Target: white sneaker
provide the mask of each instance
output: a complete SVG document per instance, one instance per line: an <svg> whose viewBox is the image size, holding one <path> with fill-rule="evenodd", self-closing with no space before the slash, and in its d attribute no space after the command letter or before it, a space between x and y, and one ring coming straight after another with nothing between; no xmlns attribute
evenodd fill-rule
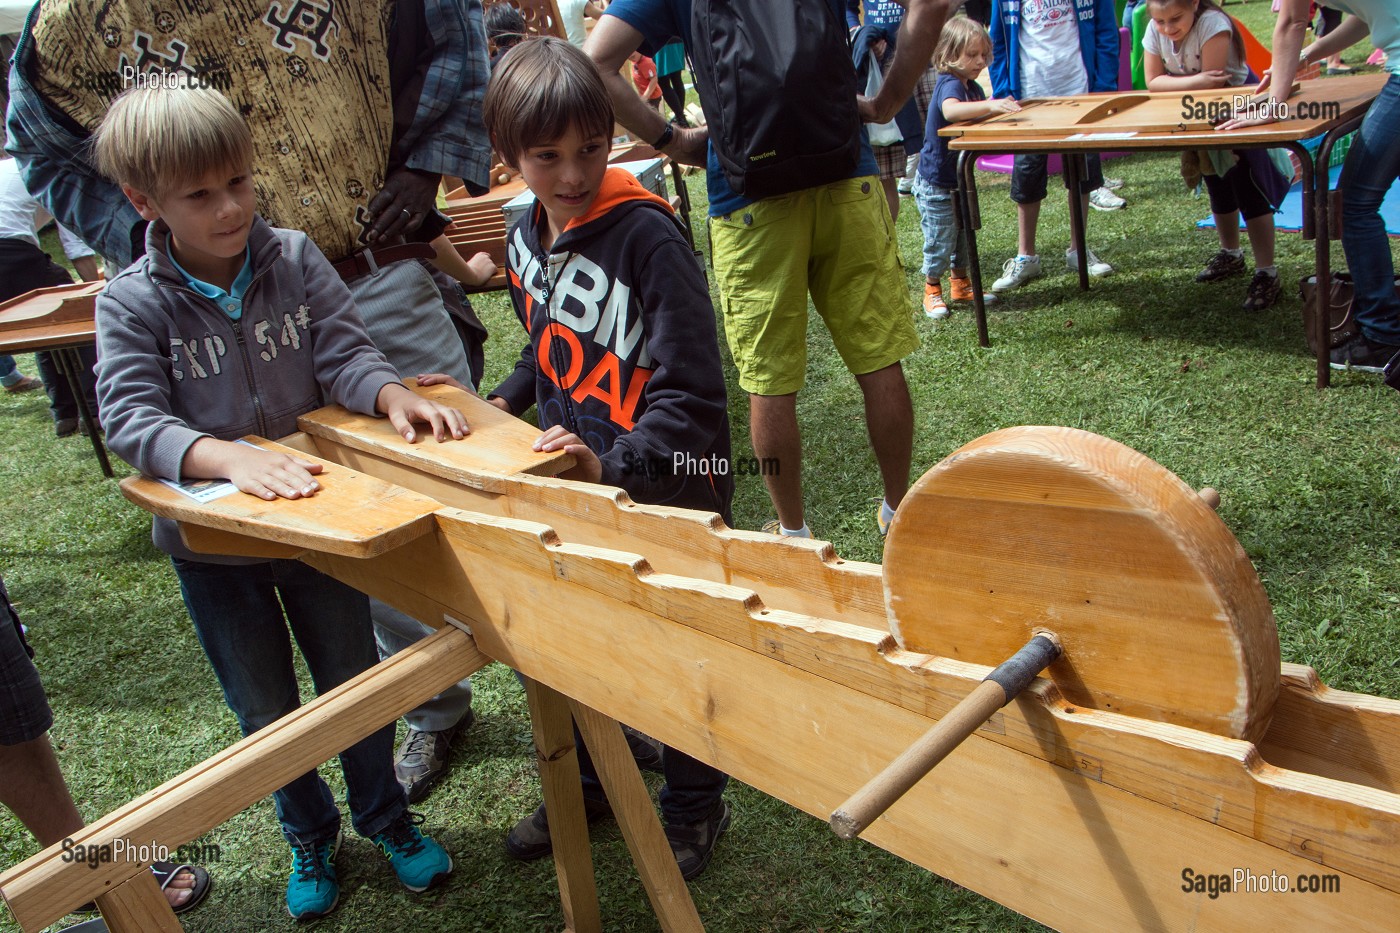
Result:
<svg viewBox="0 0 1400 933"><path fill-rule="evenodd" d="M1035 278L1039 277L1042 273L1040 260L1038 256L1018 256L1006 261L1003 267L1003 275L992 284L992 291L1002 291L1016 288Z"/></svg>
<svg viewBox="0 0 1400 933"><path fill-rule="evenodd" d="M912 186L917 175L920 155L916 153L907 157L904 175L900 177L897 183L897 192L902 195L912 195Z"/></svg>
<svg viewBox="0 0 1400 933"><path fill-rule="evenodd" d="M1122 178L1116 178L1104 177L1102 187L1111 191L1121 188L1124 183Z"/></svg>
<svg viewBox="0 0 1400 933"><path fill-rule="evenodd" d="M1092 277L1099 278L1109 275L1114 270L1110 265L1098 259L1091 250L1087 250L1087 272ZM1065 253L1066 263L1069 269L1078 272L1078 259L1076 250L1067 249Z"/></svg>
<svg viewBox="0 0 1400 933"><path fill-rule="evenodd" d="M1092 208L1102 211L1112 211L1124 207L1126 203L1124 199L1114 194L1106 187L1100 187L1089 194L1089 203Z"/></svg>

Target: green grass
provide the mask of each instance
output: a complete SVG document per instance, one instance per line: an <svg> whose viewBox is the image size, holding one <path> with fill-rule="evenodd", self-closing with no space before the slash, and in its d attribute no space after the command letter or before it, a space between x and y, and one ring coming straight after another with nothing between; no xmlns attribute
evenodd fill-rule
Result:
<svg viewBox="0 0 1400 933"><path fill-rule="evenodd" d="M1311 269L1312 246L1293 234L1280 234L1279 262L1287 285L1281 305L1258 315L1240 311L1244 282L1197 286L1192 275L1216 247L1213 232L1193 229L1209 208L1184 192L1172 155L1112 160L1106 171L1124 177L1128 209L1089 217L1090 245L1119 271L1083 294L1058 258L1068 240L1064 201L1056 193L1045 205L1040 238L1048 275L1006 299L991 317L992 348L979 350L967 311L936 324L920 320L923 345L905 364L917 411L915 470L920 473L963 443L1008 424L1061 424L1097 432L1141 450L1195 486L1212 485L1223 493L1222 516L1254 561L1275 608L1285 659L1313 665L1332 686L1400 698L1395 607L1400 598L1400 427L1397 396L1367 375L1335 374L1333 389L1318 393L1302 335L1295 281ZM53 738L81 811L95 818L219 751L238 735L189 625L168 562L148 543L149 521L102 478L85 439L55 440L40 396L0 396L0 494L7 525L0 547L0 568L28 626L56 715ZM478 722L461 748L453 776L422 806L430 830L455 854L457 870L448 886L424 896L403 894L365 841L352 838L341 856L343 903L317 930L391 929L521 931L561 927L551 864L515 864L502 851L503 834L539 799L523 696L510 674L495 665L476 677ZM840 843L822 823L745 786L732 787L735 820L710 869L691 889L707 927L714 931L843 930L1019 930L1036 924L863 843ZM859 394L818 325L809 337L810 375L800 403L810 525L849 558L880 559L873 519L879 487L865 440ZM186 920L191 931L292 930L281 899L288 858L267 800L207 834L222 850L212 898ZM615 825L598 834L594 855L608 929L657 928ZM1014 249L1014 218L1003 177L983 175L981 251L989 278ZM476 302L491 331L488 386L508 372L522 335L502 295ZM760 479L741 478L735 510L740 527L755 528L772 515ZM912 301L918 289L919 234L912 202L905 199L898 224ZM35 853L34 842L8 813L0 812L0 865ZM729 370L735 455L749 456L746 406ZM1272 20L1266 1L1229 7L1267 41ZM689 183L702 214L704 189L698 174ZM321 769L340 794L337 768Z"/></svg>

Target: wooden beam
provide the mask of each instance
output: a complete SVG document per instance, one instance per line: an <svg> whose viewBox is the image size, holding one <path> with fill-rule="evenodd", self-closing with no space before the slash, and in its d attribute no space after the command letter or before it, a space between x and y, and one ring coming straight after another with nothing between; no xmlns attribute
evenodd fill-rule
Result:
<svg viewBox="0 0 1400 933"><path fill-rule="evenodd" d="M1394 874L1400 801L1394 796L1264 767L1247 743L1178 727L1067 707L1045 708L1056 698L1041 691L1003 711L1003 721L978 732L868 830L866 839L1053 927L1109 929L1233 929L1275 912L1295 925L1375 927L1389 922L1400 905ZM729 588L647 573L637 558L559 542L539 526L449 513L440 518L453 555L434 559L410 546L401 556L433 583L433 597L409 587L398 594L405 604L435 597L450 602L468 619L483 649L584 704L624 721L814 815L824 816L930 726L932 720L842 681L843 670L824 677L791 664L804 627L821 626L820 620L791 620L788 640L764 650L772 636L756 623L746 645L704 631L705 625L753 624L780 614ZM1181 890L1183 869L1215 873L1235 866L1289 875L1336 871L1347 894L1341 898L1270 893L1213 899ZM328 558L325 566L393 603L402 575L387 556L369 564ZM1049 716L1031 742L1048 735L1048 761L1004 744L995 730L1010 725ZM889 666L900 673L898 688L910 696L937 683L931 672ZM1050 852L1059 866L1073 866L1075 884L1044 868ZM1157 799L1116 785L1122 768ZM667 683L667 704L657 704L648 685ZM552 606L571 606L566 635ZM837 643L829 630L808 650ZM1360 876L1363 871L1388 883L1389 889ZM491 562L489 575L466 571Z"/></svg>
<svg viewBox="0 0 1400 933"><path fill-rule="evenodd" d="M600 931L602 926L592 862L586 814L582 796L580 771L574 738L573 721L567 699L557 692L528 678L523 678L529 708L536 755L548 818L556 871L566 929L582 933Z"/></svg>
<svg viewBox="0 0 1400 933"><path fill-rule="evenodd" d="M728 529L718 515L694 510L638 505L620 489L541 476L507 475L457 463L404 463L345 440L358 428L346 423L335 436L314 437L320 457L421 492L442 503L483 514L522 519L549 525L563 540L646 554L652 569L756 590L768 607L840 620L888 634L888 626L880 565L842 559L828 542L789 538Z"/></svg>
<svg viewBox="0 0 1400 933"><path fill-rule="evenodd" d="M407 648L351 680L72 835L76 844L107 845L115 839L149 840L173 850L205 833L296 777L334 757L348 747L489 662L466 633L449 626ZM80 861L65 862L56 844L0 875L0 891L21 927L35 930L49 925L83 903L147 871L144 864L114 860L92 868Z"/></svg>
<svg viewBox="0 0 1400 933"><path fill-rule="evenodd" d="M618 722L587 706L571 699L569 706L584 738L660 925L668 933L703 933L703 926L656 813L627 741Z"/></svg>
<svg viewBox="0 0 1400 933"><path fill-rule="evenodd" d="M149 871L142 870L107 893L97 897L97 904L107 928L114 933L179 933L183 929L155 878Z"/></svg>
<svg viewBox="0 0 1400 933"><path fill-rule="evenodd" d="M797 730L823 746L829 729L849 728L854 749L828 749L828 755L860 758L866 770L851 791L887 762L868 748L859 724L885 705L913 713L926 729L986 675L987 668L904 653L866 629L768 610L750 593L649 572L639 557L561 543L539 525L447 512L441 518L455 557L410 547L372 563L317 559L317 566L422 618L439 597L473 618L473 629L488 652L599 709L825 818L829 811L793 800L784 789L802 780L803 762L780 756L764 765L762 744L717 757L708 723L719 700L683 692L685 662L665 663L663 658L687 658L669 629L686 627L705 639L706 653L728 646L865 698L848 706L834 705ZM1267 767L1250 744L1179 727L1075 708L1044 684L1000 714L973 738L1043 761L1090 783L1108 786L1219 828L1227 827L1279 851L1323 852L1323 865L1400 889L1400 870L1388 853L1397 842L1400 802L1396 796ZM575 682L585 674L540 665L554 655L547 615L537 631L523 623L538 613L530 607L562 602L598 621L593 643L571 625L566 650L557 656L608 679L607 685ZM679 702L671 716L645 711L646 684L664 680ZM764 684L765 704L788 702L763 671L750 671L740 696L752 696L753 684ZM409 567L434 583L431 594L398 583ZM489 579L462 569L494 561ZM759 725L753 727L771 738L780 725ZM739 766L773 769L742 775ZM870 831L879 842L883 820Z"/></svg>

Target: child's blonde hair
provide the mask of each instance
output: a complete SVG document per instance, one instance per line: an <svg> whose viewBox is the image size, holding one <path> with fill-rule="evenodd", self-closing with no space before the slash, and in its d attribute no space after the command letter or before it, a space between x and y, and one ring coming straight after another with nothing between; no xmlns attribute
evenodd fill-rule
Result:
<svg viewBox="0 0 1400 933"><path fill-rule="evenodd" d="M152 85L131 88L115 99L93 137L93 158L98 171L114 181L156 197L215 171L250 168L254 149L251 132L233 105L218 91L204 88Z"/></svg>
<svg viewBox="0 0 1400 933"><path fill-rule="evenodd" d="M525 40L503 57L487 88L483 104L483 118L497 153L506 164L518 167L520 156L530 147L548 144L560 139L571 127L577 127L587 136L611 136L615 118L611 99L594 63L585 53L560 38L545 37Z"/></svg>
<svg viewBox="0 0 1400 933"><path fill-rule="evenodd" d="M944 25L933 55L933 62L936 72L949 73L954 65L962 58L968 47L976 43L991 47L991 39L985 27L965 15L959 15L948 20Z"/></svg>

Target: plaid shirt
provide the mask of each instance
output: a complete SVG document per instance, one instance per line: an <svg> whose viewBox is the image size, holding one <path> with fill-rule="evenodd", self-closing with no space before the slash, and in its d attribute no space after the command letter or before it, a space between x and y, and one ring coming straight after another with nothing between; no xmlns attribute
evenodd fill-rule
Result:
<svg viewBox="0 0 1400 933"><path fill-rule="evenodd" d="M123 269L144 251L144 223L117 186L99 174L87 158L88 133L48 107L29 79L36 66L31 30L43 4L34 5L10 65L10 105L6 117L6 149L18 159L27 188L59 220L105 257L110 268ZM482 116L482 100L490 71L480 0L421 0L435 54L426 69L423 86L410 125L393 143L407 167L437 174L451 174L483 187L489 185L490 147Z"/></svg>

